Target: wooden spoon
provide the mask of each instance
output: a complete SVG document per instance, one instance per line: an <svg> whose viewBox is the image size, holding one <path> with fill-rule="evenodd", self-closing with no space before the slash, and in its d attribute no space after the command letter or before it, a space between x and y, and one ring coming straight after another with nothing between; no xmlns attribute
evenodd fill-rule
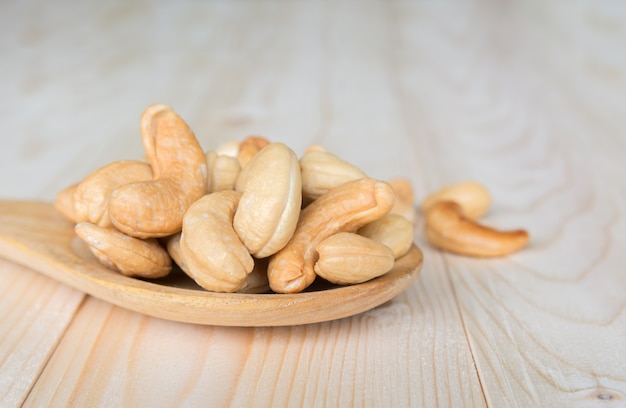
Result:
<svg viewBox="0 0 626 408"><path fill-rule="evenodd" d="M116 305L148 315L171 320L198 324L232 326L277 326L305 324L333 320L357 314L387 302L405 289L414 281L421 269L423 259L421 251L415 246L404 256L397 260L392 271L380 277L358 285L324 288L297 294L277 294L273 293L255 294L230 294L209 292L193 285L193 281L181 273L173 277L150 281L126 277L99 265L74 234L73 225L60 216L50 203L21 201L0 201L0 256L33 269L76 289Z"/></svg>

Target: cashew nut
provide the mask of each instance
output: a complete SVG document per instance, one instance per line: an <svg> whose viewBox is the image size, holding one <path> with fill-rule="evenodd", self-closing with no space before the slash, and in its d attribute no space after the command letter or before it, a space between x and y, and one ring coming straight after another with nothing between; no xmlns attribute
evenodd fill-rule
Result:
<svg viewBox="0 0 626 408"><path fill-rule="evenodd" d="M88 246L90 250L101 263L108 268L118 271L127 276L136 276L146 278L159 278L168 275L171 270L171 260L166 250L160 245L156 239L149 239L143 240L131 237L111 228L104 228L88 222L80 222L75 227L75 232Z"/></svg>
<svg viewBox="0 0 626 408"><path fill-rule="evenodd" d="M244 287L249 273L254 269L254 260L233 229L233 218L242 193L230 189L206 195L191 205L184 217L180 246L183 256L185 267L185 272L202 287L208 290L220 292L234 292Z"/></svg>
<svg viewBox="0 0 626 408"><path fill-rule="evenodd" d="M224 143L218 147L215 151L218 155L223 155L231 157L236 158L238 157L239 151L240 141L236 140L231 140Z"/></svg>
<svg viewBox="0 0 626 408"><path fill-rule="evenodd" d="M300 158L300 163L302 182L303 197L306 202L313 201L329 190L346 182L366 177L366 175L358 168L327 151L319 150L310 150Z"/></svg>
<svg viewBox="0 0 626 408"><path fill-rule="evenodd" d="M321 145L315 144L309 146L305 149L304 154L305 154L316 151L328 151Z"/></svg>
<svg viewBox="0 0 626 408"><path fill-rule="evenodd" d="M296 229L291 239L284 248L273 256L270 260L268 268L268 277L272 291L284 293L293 293L300 292L310 285L315 279L314 263L317 257L315 249L320 242L330 236L342 231L353 232L364 225L377 219L388 213L394 204L395 199L393 190L388 183L369 178L364 178L345 183L327 192L302 210Z"/></svg>
<svg viewBox="0 0 626 408"><path fill-rule="evenodd" d="M415 223L415 203L413 190L411 182L407 179L403 178L398 178L388 181L394 190L396 197L396 203L390 213L401 215L412 223Z"/></svg>
<svg viewBox="0 0 626 408"><path fill-rule="evenodd" d="M208 173L207 182L207 192L210 193L218 191L234 189L241 169L240 163L237 158L231 156L218 154L210 150L206 155Z"/></svg>
<svg viewBox="0 0 626 408"><path fill-rule="evenodd" d="M248 136L240 143L237 156L238 159L242 168L244 168L254 156L266 146L270 143L269 140L261 136Z"/></svg>
<svg viewBox="0 0 626 408"><path fill-rule="evenodd" d="M111 194L117 188L126 184L148 180L152 179L152 170L150 164L139 161L123 160L110 163L94 171L79 183L74 193L74 203L76 222L81 222L86 221L104 227L109 227L113 225L108 214L108 206Z"/></svg>
<svg viewBox="0 0 626 408"><path fill-rule="evenodd" d="M65 188L58 193L53 203L54 208L66 219L71 222L76 223L76 218L74 206L74 191L76 190L77 184L73 184Z"/></svg>
<svg viewBox="0 0 626 408"><path fill-rule="evenodd" d="M269 285L267 277L267 262L264 260L256 260L252 272L247 276L245 284L241 288L236 291L239 293L261 293L269 291ZM180 233L167 237L165 241L167 251L176 264L177 264L184 273L187 269L182 251L180 245L181 233Z"/></svg>
<svg viewBox="0 0 626 408"><path fill-rule="evenodd" d="M339 232L321 241L316 247L319 258L314 266L315 272L321 277L333 283L340 284L358 284L382 275L391 270L394 264L394 255L391 249L385 245L360 235L348 232Z"/></svg>
<svg viewBox="0 0 626 408"><path fill-rule="evenodd" d="M496 257L508 255L521 249L528 243L529 235L525 230L499 231L479 224L463 214L461 205L452 201L441 201L430 206L426 213L426 219L425 234L428 240L434 245L445 250L460 254L479 257Z"/></svg>
<svg viewBox="0 0 626 408"><path fill-rule="evenodd" d="M299 162L294 152L284 144L276 142L268 145L255 155L244 169L235 189L243 193L235 214L233 226L238 235L251 254L258 258L264 258L277 252L285 246L294 233L300 212L302 199L302 191Z"/></svg>
<svg viewBox="0 0 626 408"><path fill-rule="evenodd" d="M187 270L184 262L184 258L181 251L180 246L181 232L162 239L162 241L164 244L165 248L173 261L183 271Z"/></svg>
<svg viewBox="0 0 626 408"><path fill-rule="evenodd" d="M414 237L414 225L404 217L397 214L390 213L377 220L367 224L358 230L358 234L371 239L388 247L392 250L393 254L396 259L407 253L413 243Z"/></svg>
<svg viewBox="0 0 626 408"><path fill-rule="evenodd" d="M442 201L453 201L459 204L461 207L463 215L471 219L477 219L483 216L488 210L491 204L491 197L487 189L482 185L476 182L471 181L467 181L443 188L427 197L422 203L421 207L424 214L436 203Z"/></svg>
<svg viewBox="0 0 626 408"><path fill-rule="evenodd" d="M147 108L141 116L141 135L145 151L153 170L153 180L127 184L114 190L109 201L109 215L115 227L126 234L140 238L161 237L174 234L180 231L184 214L191 204L204 195L206 191L207 167L204 153L190 128L169 106L157 104Z"/></svg>

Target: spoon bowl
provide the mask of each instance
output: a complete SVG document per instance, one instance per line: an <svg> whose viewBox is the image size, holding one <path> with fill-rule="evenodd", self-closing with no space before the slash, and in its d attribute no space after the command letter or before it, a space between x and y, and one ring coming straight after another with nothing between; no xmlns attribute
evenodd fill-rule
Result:
<svg viewBox="0 0 626 408"><path fill-rule="evenodd" d="M383 276L357 285L341 286L314 286L309 291L293 294L259 293L255 294L210 292L195 286L189 278L179 271L165 279L147 280L127 277L100 265L76 239L73 224L64 219L50 203L26 201L0 201L0 256L28 267L78 290L121 307L163 319L197 324L227 326L282 326L315 323L347 317L369 310L390 300L403 291L415 280L421 269L423 258L422 253L414 244L407 254L396 261L392 270Z"/></svg>

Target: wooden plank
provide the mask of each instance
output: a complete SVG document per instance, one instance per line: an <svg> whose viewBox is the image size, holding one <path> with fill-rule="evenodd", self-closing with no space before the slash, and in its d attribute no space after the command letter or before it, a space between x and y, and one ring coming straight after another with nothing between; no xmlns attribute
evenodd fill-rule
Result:
<svg viewBox="0 0 626 408"><path fill-rule="evenodd" d="M444 405L483 406L484 402L459 320L458 311L446 276L441 274L435 260L421 281L396 299L376 309L354 317L326 323L301 326L256 329L197 326L159 320L114 307L89 297L60 343L30 395L25 406L39 406L46 403L56 406L133 406L138 403L165 406L195 406L210 402L216 406L335 405L366 405L423 406Z"/></svg>
<svg viewBox="0 0 626 408"><path fill-rule="evenodd" d="M616 10L572 7L558 8L527 6L520 2L451 16L434 8L419 23L403 12L401 51L414 50L425 60L455 60L454 64L429 67L415 61L400 65L402 94L408 106L426 106L429 112L408 120L417 128L428 128L433 136L416 142L425 167L430 170L426 184L432 189L470 177L486 184L494 194L494 207L483 222L504 228L526 227L533 237L529 249L503 260L478 260L448 254L444 257L462 313L488 406L601 406L626 400L626 366L624 362L626 340L624 250L626 244L624 163L623 112L625 64L614 60L625 37L610 28L617 24ZM426 44L425 31L438 45ZM581 41L594 46L580 48ZM414 75L419 68L425 76Z"/></svg>
<svg viewBox="0 0 626 408"><path fill-rule="evenodd" d="M0 271L2 275L0 282L0 314L1 318L0 331L0 402L3 407L20 406L25 399L60 339L70 323L74 313L79 307L85 295L46 278L21 266L0 259Z"/></svg>

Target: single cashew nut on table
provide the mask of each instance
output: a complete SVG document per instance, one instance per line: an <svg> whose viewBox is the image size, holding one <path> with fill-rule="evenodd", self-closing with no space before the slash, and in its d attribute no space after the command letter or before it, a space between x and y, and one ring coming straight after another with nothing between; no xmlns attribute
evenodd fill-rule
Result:
<svg viewBox="0 0 626 408"><path fill-rule="evenodd" d="M124 275L132 277L155 278L163 277L169 274L171 270L171 260L166 250L160 245L156 239L149 239L143 240L128 236L112 228L104 228L88 222L82 222L75 225L75 232L87 245L96 258L106 267L120 272Z"/></svg>
<svg viewBox="0 0 626 408"><path fill-rule="evenodd" d="M356 284L364 282L385 274L393 268L395 258L392 250L387 246L373 240L357 234L348 232L340 232L321 241L316 247L319 257L314 266L315 274L335 284Z"/></svg>
<svg viewBox="0 0 626 408"><path fill-rule="evenodd" d="M255 155L243 171L241 176L236 185L236 190L243 193L234 217L234 228L240 238L251 254L258 258L263 258L272 255L282 249L287 243L293 234L300 214L302 198L302 190L299 163L296 155L292 150L282 143L276 142L268 145Z"/></svg>
<svg viewBox="0 0 626 408"><path fill-rule="evenodd" d="M268 278L273 291L283 293L295 293L300 292L310 285L315 278L314 264L317 256L316 247L323 240L339 232L354 232L364 225L382 217L390 211L394 204L395 198L393 190L388 183L370 178L365 178L345 183L327 192L314 201L302 211L295 231L292 237L285 247L271 258L268 267Z"/></svg>
<svg viewBox="0 0 626 408"><path fill-rule="evenodd" d="M442 249L459 254L480 257L495 257L504 256L515 252L526 246L529 240L529 235L525 230L499 231L479 224L464 215L461 207L458 203L451 201L441 201L430 207L426 213L425 235L432 244Z"/></svg>
<svg viewBox="0 0 626 408"><path fill-rule="evenodd" d="M479 183L471 181L467 181L443 188L427 197L422 203L421 207L424 214L435 204L442 201L453 201L460 205L463 215L471 219L477 219L486 214L491 204L491 196L489 192L484 186Z"/></svg>
<svg viewBox="0 0 626 408"><path fill-rule="evenodd" d="M248 276L254 268L254 260L233 229L233 219L242 193L230 189L206 195L197 201L190 207L185 215L180 243L186 273L202 287L210 291L223 292L234 292L245 286Z"/></svg>
<svg viewBox="0 0 626 408"><path fill-rule="evenodd" d="M153 169L153 180L127 184L114 190L109 201L109 215L115 227L126 234L140 238L169 236L181 230L183 216L191 204L206 194L207 168L205 155L194 134L184 121L168 106L157 104L147 108L142 115L140 128L144 149Z"/></svg>
<svg viewBox="0 0 626 408"><path fill-rule="evenodd" d="M377 220L367 224L358 230L358 234L371 239L388 247L391 249L396 259L406 254L409 250L413 243L414 237L414 225L404 217L397 214L390 213Z"/></svg>
<svg viewBox="0 0 626 408"><path fill-rule="evenodd" d="M74 202L76 222L81 222L86 221L104 227L109 227L113 225L108 214L108 207L111 194L117 188L130 183L139 182L152 179L152 169L149 164L141 161L123 160L110 163L96 170L90 174L77 185L73 198Z"/></svg>

